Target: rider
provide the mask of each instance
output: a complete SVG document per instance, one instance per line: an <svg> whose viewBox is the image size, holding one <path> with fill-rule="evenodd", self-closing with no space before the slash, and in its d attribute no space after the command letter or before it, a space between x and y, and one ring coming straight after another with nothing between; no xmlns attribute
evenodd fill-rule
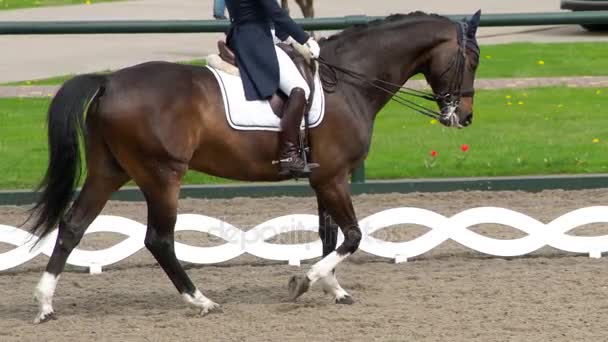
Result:
<svg viewBox="0 0 608 342"><path fill-rule="evenodd" d="M303 118L310 90L307 83L286 53L275 46L271 29L274 25L276 37L287 43L294 44L294 40L306 48L312 58L318 58L320 51L319 44L291 19L287 13L278 5L276 0L225 0L230 17L231 24L226 43L235 53L247 100L258 100L269 99L279 89L288 95L281 122L279 165L281 169L280 174L306 176L306 163L298 152L300 124Z"/></svg>

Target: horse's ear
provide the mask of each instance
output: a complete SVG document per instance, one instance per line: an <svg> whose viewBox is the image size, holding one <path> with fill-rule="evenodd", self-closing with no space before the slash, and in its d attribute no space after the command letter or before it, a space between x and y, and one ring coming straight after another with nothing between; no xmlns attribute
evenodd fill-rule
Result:
<svg viewBox="0 0 608 342"><path fill-rule="evenodd" d="M468 25L467 32L467 36L470 38L474 38L475 36L480 23L481 9L480 9L469 19L467 23Z"/></svg>

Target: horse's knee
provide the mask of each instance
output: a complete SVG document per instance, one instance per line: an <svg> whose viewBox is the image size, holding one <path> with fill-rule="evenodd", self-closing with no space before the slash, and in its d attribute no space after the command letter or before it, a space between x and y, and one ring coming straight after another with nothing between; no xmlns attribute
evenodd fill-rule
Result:
<svg viewBox="0 0 608 342"><path fill-rule="evenodd" d="M355 252L358 248L362 237L361 231L358 226L354 226L344 231L345 239L343 243L337 250L338 254L342 255L347 254L351 254Z"/></svg>

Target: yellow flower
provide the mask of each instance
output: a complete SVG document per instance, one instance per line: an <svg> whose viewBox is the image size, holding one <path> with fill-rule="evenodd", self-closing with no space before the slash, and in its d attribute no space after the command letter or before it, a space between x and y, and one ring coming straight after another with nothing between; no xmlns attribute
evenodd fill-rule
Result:
<svg viewBox="0 0 608 342"><path fill-rule="evenodd" d="M536 63L539 65L544 65L545 64L544 60L540 60Z"/></svg>
<svg viewBox="0 0 608 342"><path fill-rule="evenodd" d="M49 97L53 97L53 94L52 93L48 93L47 96Z"/></svg>
<svg viewBox="0 0 608 342"><path fill-rule="evenodd" d="M506 99L510 99L513 97L510 95L506 95L505 97Z"/></svg>
<svg viewBox="0 0 608 342"><path fill-rule="evenodd" d="M485 55L485 59L492 59L492 56L490 55Z"/></svg>
<svg viewBox="0 0 608 342"><path fill-rule="evenodd" d="M600 95L601 94L601 90L597 89L599 90L596 90L595 94L596 92L596 95Z"/></svg>
<svg viewBox="0 0 608 342"><path fill-rule="evenodd" d="M86 0L85 3L85 4L90 5L91 3L91 1L90 0Z"/></svg>
<svg viewBox="0 0 608 342"><path fill-rule="evenodd" d="M431 119L433 120L430 120L430 124L432 124L433 125L438 123L439 122L435 119Z"/></svg>
<svg viewBox="0 0 608 342"><path fill-rule="evenodd" d="M518 103L516 104L520 105L524 105L524 102L522 101L518 101Z"/></svg>
<svg viewBox="0 0 608 342"><path fill-rule="evenodd" d="M599 143L600 141L600 139L598 138L593 138L592 141L594 143Z"/></svg>

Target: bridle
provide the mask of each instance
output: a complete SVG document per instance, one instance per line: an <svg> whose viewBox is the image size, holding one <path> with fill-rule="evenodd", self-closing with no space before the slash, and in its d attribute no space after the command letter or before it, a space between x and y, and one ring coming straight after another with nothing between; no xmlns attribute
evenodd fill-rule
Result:
<svg viewBox="0 0 608 342"><path fill-rule="evenodd" d="M437 94L411 88L376 78L370 79L366 76L362 74L333 64L326 61L322 58L317 59L319 63L327 68L324 70L330 74L322 77L323 87L327 92L332 93L338 83L337 72L341 72L370 86L390 95L392 100L423 115L445 122L453 121L456 117L456 111L460 103L462 97L472 97L474 94L474 88L461 90L463 78L466 67L466 54L468 49L479 56L479 49L475 41L469 40L466 35L468 24L465 22L456 22L458 42L459 49L444 72L439 76L443 78L452 70L455 76L451 78L448 84L448 90ZM441 111L434 110L419 104L405 97L410 96L421 98L429 101L438 102L444 104ZM393 91L396 87L397 91Z"/></svg>
<svg viewBox="0 0 608 342"><path fill-rule="evenodd" d="M440 79L444 77L449 71L454 70L455 76L449 79L448 87L448 91L436 95L435 99L442 104L441 120L447 122L451 122L456 125L459 125L456 113L462 97L471 97L475 94L473 88L463 90L461 89L466 68L466 54L468 49L475 54L477 59L479 56L479 49L475 41L472 41L467 38L468 23L464 22L457 22L457 31L458 51L444 72L440 75Z"/></svg>

